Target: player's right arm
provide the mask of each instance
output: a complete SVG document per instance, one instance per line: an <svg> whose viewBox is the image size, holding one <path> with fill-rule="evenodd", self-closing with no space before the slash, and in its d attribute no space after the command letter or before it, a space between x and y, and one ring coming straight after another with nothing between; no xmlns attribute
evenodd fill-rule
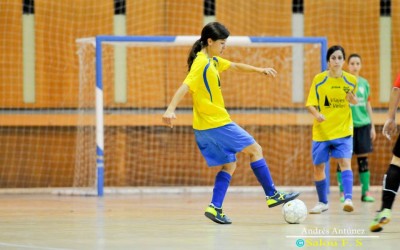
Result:
<svg viewBox="0 0 400 250"><path fill-rule="evenodd" d="M395 122L397 109L400 102L400 75L399 75L396 80L394 86L392 90L390 99L389 104L388 118L385 123L382 131L383 135L387 137L390 141L392 134L393 136L396 132L397 127Z"/></svg>
<svg viewBox="0 0 400 250"><path fill-rule="evenodd" d="M174 95L169 105L162 118L164 123L168 126L172 128L173 128L173 120L176 119L175 110L180 101L182 100L185 95L189 90L189 87L184 82L178 89Z"/></svg>
<svg viewBox="0 0 400 250"><path fill-rule="evenodd" d="M389 105L388 118L385 123L382 131L383 135L387 137L390 141L392 134L393 136L396 132L397 127L396 124L396 113L400 100L400 89L395 87L392 90Z"/></svg>
<svg viewBox="0 0 400 250"><path fill-rule="evenodd" d="M314 116L317 121L320 122L325 121L325 118L323 114L321 114L317 108L319 104L318 105L318 100L316 97L317 95L315 86L318 81L317 77L319 75L315 76L311 85L309 93L306 104L306 107L310 113Z"/></svg>
<svg viewBox="0 0 400 250"><path fill-rule="evenodd" d="M318 111L315 106L307 106L308 111L313 115L318 122L322 122L326 120L324 116L319 112Z"/></svg>

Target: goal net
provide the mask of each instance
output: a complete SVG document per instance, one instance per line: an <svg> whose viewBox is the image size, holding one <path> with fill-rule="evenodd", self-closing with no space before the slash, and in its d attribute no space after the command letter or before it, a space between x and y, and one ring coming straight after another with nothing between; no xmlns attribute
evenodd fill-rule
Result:
<svg viewBox="0 0 400 250"><path fill-rule="evenodd" d="M177 109L177 126L172 130L161 125L161 117L172 96L187 74L186 58L191 42L177 43L181 36L198 36L206 23L216 20L224 24L232 34L224 55L227 59L262 66L272 66L279 71L275 79L251 74L228 72L222 74L222 88L227 108L233 119L251 133L262 146L276 185L292 185L313 186L311 154L311 116L305 112L304 103L313 75L322 70L324 61L319 43L275 42L265 41L253 43L249 37L269 38L302 37L326 37L329 45L342 44L347 54L358 53L362 56L363 68L360 74L370 81L377 136L374 145L374 152L370 155L371 185L381 186L383 175L390 161L393 142L385 139L380 132L386 117L390 88L400 68L399 52L400 22L400 1L366 0L362 1L260 0L71 0L65 1L23 0L1 0L0 8L0 192L51 192L56 189L87 190L97 194L97 183L109 187L212 186L216 169L208 169L197 148L191 128L191 99L189 93ZM94 43L87 40L76 42L77 38L94 37L104 33L116 38L130 35L163 37L164 41L115 41L103 41L101 45L101 70L96 70L96 48ZM249 167L249 161L239 154L237 171L232 181L232 187L259 186ZM96 143L96 106L103 119L102 144ZM359 185L357 163L353 156L354 184ZM96 73L100 71L102 90L96 91ZM102 92L102 105L96 105L96 92ZM330 182L336 186L333 163ZM105 177L99 181L98 172Z"/></svg>
<svg viewBox="0 0 400 250"><path fill-rule="evenodd" d="M192 128L192 107L190 93L180 104L176 112L177 118L174 129L163 126L161 117L176 90L181 84L187 73L186 57L197 36L156 37L136 36L99 36L94 39L78 39L79 49L80 80L79 105L79 121L78 138L77 161L74 178L76 186L92 186L98 183L98 192L102 194L103 184L107 187L124 186L205 186L213 184L215 172L208 169L195 143ZM296 177L298 171L309 166L310 158L311 129L312 117L305 111L304 104L313 76L326 67L325 54L327 43L325 38L255 37L233 37L228 38L225 58L235 62L241 62L264 67L274 67L278 72L277 78L270 78L256 74L226 73L221 74L221 86L227 108L234 121L250 132L263 147L275 181L279 185L304 185L309 183ZM232 185L254 185L257 181L249 166L249 159L239 154L237 175L241 177L233 179Z"/></svg>

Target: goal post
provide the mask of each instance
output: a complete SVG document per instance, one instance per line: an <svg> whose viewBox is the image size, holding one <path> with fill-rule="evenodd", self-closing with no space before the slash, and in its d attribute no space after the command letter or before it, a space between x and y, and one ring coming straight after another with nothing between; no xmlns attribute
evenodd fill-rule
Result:
<svg viewBox="0 0 400 250"><path fill-rule="evenodd" d="M104 103L104 75L109 73L104 72L113 68L104 64L113 63L119 63L116 59L118 57L116 49L111 53L105 51L105 45L113 47L120 46L131 48L159 48L180 47L184 48L185 55L192 45L198 38L198 36L97 36L94 38L87 38L77 39L77 43L79 48L80 74L81 88L85 83L82 82L92 77L87 74L95 74L95 104L96 172L95 182L97 187L97 196L104 196L105 181L105 173L107 169L107 153L104 147L106 126L104 117L105 109L109 113L116 113L121 112L118 107L107 107ZM290 63L294 73L288 72L282 72L278 74L292 74L290 81L295 81L300 78L303 85L300 91L297 87L292 89L292 104L287 104L288 107L270 107L270 105L262 105L263 107L256 105L254 107L241 109L240 102L232 105L232 112L241 114L254 112L255 108L259 114L263 113L285 112L289 109L295 113L302 113L304 97L304 94L300 94L300 98L293 97L296 93L305 93L305 89L303 79L304 64L307 59L307 54L318 54L313 60L317 60L318 67L312 66L312 73L308 74L308 78L326 68L325 54L327 49L327 40L323 37L267 37L245 36L232 36L228 38L227 45L231 48L269 48L290 48L291 52L287 52L287 49L282 52L284 58L280 58L279 52L270 62L272 67L274 64L274 59L283 60L282 64ZM168 93L163 104L156 107L147 107L139 105L127 105L121 108L126 112L140 114L142 109L147 109L152 110L150 116L157 117L161 121L162 110L166 107L168 100L172 96ZM87 46L95 48L95 71L81 72L89 68L84 65L88 56L83 48ZM152 122L144 122L145 126L159 126L162 124L156 123L151 125ZM185 118L186 124L181 124L189 128L191 122L189 118ZM160 61L165 60L165 56L161 55L156 61ZM259 58L253 64L265 63ZM271 119L265 116L266 124L271 123ZM113 60L105 59L105 52L108 57L112 57ZM296 72L295 68L300 68L301 74ZM309 49L305 49L304 45L311 45ZM296 122L287 122L292 125L296 126ZM121 74L116 72L118 67L115 67L114 74ZM122 60L126 60L127 56L121 56ZM226 58L230 59L230 53L227 53ZM126 61L120 65L126 66ZM140 125L132 125L135 126L144 126L139 122ZM133 114L131 119L136 119ZM236 60L240 60L240 52L239 56ZM290 78L285 77L285 81ZM83 107L88 106L83 103ZM300 121L300 126L304 123ZM125 69L120 72L126 72ZM281 120L276 123L282 123ZM83 90L82 94L86 94Z"/></svg>

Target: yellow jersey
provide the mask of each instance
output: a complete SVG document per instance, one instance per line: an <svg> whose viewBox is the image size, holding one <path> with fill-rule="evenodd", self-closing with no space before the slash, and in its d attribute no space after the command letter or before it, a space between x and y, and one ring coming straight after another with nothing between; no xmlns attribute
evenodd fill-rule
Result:
<svg viewBox="0 0 400 250"><path fill-rule="evenodd" d="M357 86L357 78L353 75L342 70L342 76L337 78L329 77L328 71L324 71L324 72L317 74L314 78L312 83L307 101L306 106L315 106L320 113L325 117L325 121L319 122L314 118L312 139L315 141L328 141L353 135L353 123L351 110L349 102L346 99L346 94L349 90L355 93Z"/></svg>
<svg viewBox="0 0 400 250"><path fill-rule="evenodd" d="M220 127L232 122L232 121L225 107L224 100L222 94L219 73L226 70L230 67L231 62L220 57L209 58L204 52L198 52L196 57L194 60L190 70L183 83L188 85L190 93L192 94L193 104L193 128L199 130L203 130Z"/></svg>

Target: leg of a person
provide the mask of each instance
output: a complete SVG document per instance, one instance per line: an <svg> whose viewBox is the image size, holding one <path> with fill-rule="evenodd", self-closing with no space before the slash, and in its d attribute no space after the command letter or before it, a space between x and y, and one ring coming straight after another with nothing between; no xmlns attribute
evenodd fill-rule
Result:
<svg viewBox="0 0 400 250"><path fill-rule="evenodd" d="M368 154L372 152L373 148L371 136L371 124L369 124L364 126L360 127L354 129L354 137L358 140L353 140L353 144L354 152L352 152L356 155L357 159L359 175L362 193L361 194L361 200L364 202L373 202L374 198L368 193L370 184L370 174L368 162Z"/></svg>
<svg viewBox="0 0 400 250"><path fill-rule="evenodd" d="M327 189L327 185L325 173L324 169L325 167L325 162L317 165L314 165L314 176L315 184L318 196L318 203L310 210L310 214L319 214L323 212L328 210L328 199L326 189Z"/></svg>
<svg viewBox="0 0 400 250"><path fill-rule="evenodd" d="M336 175L339 188L340 193L342 194L343 192L343 186L342 181L341 170L339 164L337 164L337 166Z"/></svg>
<svg viewBox="0 0 400 250"><path fill-rule="evenodd" d="M215 178L215 182L213 192L211 203L205 210L204 215L208 218L216 223L221 224L231 224L232 222L228 216L223 213L222 209L222 205L229 186L231 180L231 176L232 176L236 168L236 162L233 162L222 165L221 170L217 174Z"/></svg>
<svg viewBox="0 0 400 250"><path fill-rule="evenodd" d="M319 202L326 204L328 203L327 194L326 189L327 191L327 186L325 168L325 163L330 160L329 159L330 146L330 142L317 142L313 141L312 146L312 155L314 167L314 178L316 189L318 194Z"/></svg>
<svg viewBox="0 0 400 250"><path fill-rule="evenodd" d="M342 171L345 169L341 169L340 165L338 162L337 169L337 177L339 188L341 195L341 199L340 197L341 202L344 202L345 197L343 195L344 190L343 186L343 182ZM361 132L359 128L354 128L353 141L353 153L357 153L359 150L359 144L360 132ZM350 165L351 163L351 158L350 160ZM351 164L350 166L350 171L351 169Z"/></svg>
<svg viewBox="0 0 400 250"><path fill-rule="evenodd" d="M343 211L347 212L351 212L355 209L354 208L352 200L353 184L353 173L351 167L351 159L349 158L339 158L338 161L342 170L342 178L344 194L344 202Z"/></svg>
<svg viewBox="0 0 400 250"><path fill-rule="evenodd" d="M382 201L381 210L386 209L391 209L399 188L400 182L400 158L394 155L393 155L391 163L384 176L383 183L382 197Z"/></svg>
<svg viewBox="0 0 400 250"><path fill-rule="evenodd" d="M400 157L393 155L391 163L388 168L384 176L383 180L382 201L381 208L378 212L373 220L370 225L370 231L375 232L379 232L383 230L383 225L384 225L390 222L392 213L391 210L400 185ZM396 145L393 151L394 154L399 154L400 145L399 140L397 140Z"/></svg>
<svg viewBox="0 0 400 250"><path fill-rule="evenodd" d="M325 163L321 163L323 164L315 165L314 168L314 178L317 192L319 201L325 204L329 203L328 202L326 190L326 185L327 185L326 181L325 170Z"/></svg>
<svg viewBox="0 0 400 250"><path fill-rule="evenodd" d="M250 157L250 164L252 169L254 173L264 190L265 194L269 197L274 195L276 191L274 183L268 166L264 158L263 157L262 149L260 145L257 143L255 143L245 148L242 152L248 154Z"/></svg>
<svg viewBox="0 0 400 250"><path fill-rule="evenodd" d="M342 175L341 171L339 163L338 165L337 163L336 176L339 189L339 197L340 197L339 199L341 203L343 203L345 199L344 200L343 187Z"/></svg>
<svg viewBox="0 0 400 250"><path fill-rule="evenodd" d="M351 167L351 159L347 158L341 158L337 160L339 161L338 162L342 171L342 179L344 194L345 199L352 199L353 179L353 173Z"/></svg>
<svg viewBox="0 0 400 250"><path fill-rule="evenodd" d="M357 155L357 161L358 165L359 175L361 186L362 191L361 192L361 200L367 202L373 202L374 198L369 195L370 179L370 174L368 162L368 154L360 154L362 155Z"/></svg>
<svg viewBox="0 0 400 250"><path fill-rule="evenodd" d="M400 135L397 139L392 151L393 155L391 162L387 171L383 179L382 202L381 210L385 208L390 209L392 206L399 187L400 179Z"/></svg>
<svg viewBox="0 0 400 250"><path fill-rule="evenodd" d="M251 161L250 165L253 171L259 182L263 188L266 196L267 202L268 207L274 207L296 198L299 196L298 192L287 193L281 192L276 190L270 171L266 162L263 157L262 150L261 146L256 142L251 145L247 147L242 151L250 156L250 161Z"/></svg>
<svg viewBox="0 0 400 250"><path fill-rule="evenodd" d="M338 162L342 171L342 180L344 195L344 199L345 197L344 203L343 210L347 212L351 212L354 210L352 202L353 180L353 173L351 167L351 161L353 150L353 139L350 135L346 137L333 140L332 141L331 155L338 160Z"/></svg>
<svg viewBox="0 0 400 250"><path fill-rule="evenodd" d="M326 160L325 167L326 185L326 189L327 187L326 191L329 196L330 192L330 160L328 160L327 162Z"/></svg>
<svg viewBox="0 0 400 250"><path fill-rule="evenodd" d="M313 162L314 168L313 166L314 180L316 189L318 197L318 202L315 207L310 210L310 214L319 214L323 212L328 210L327 184L326 178L325 167L325 162L329 161L330 149L330 141L322 142L312 141L312 156Z"/></svg>
<svg viewBox="0 0 400 250"><path fill-rule="evenodd" d="M215 182L213 190L212 201L211 199L211 204L217 208L222 208L222 205L228 188L231 180L231 178L236 168L236 162L232 162L232 163L225 164L221 167L221 171L218 172L215 178Z"/></svg>

